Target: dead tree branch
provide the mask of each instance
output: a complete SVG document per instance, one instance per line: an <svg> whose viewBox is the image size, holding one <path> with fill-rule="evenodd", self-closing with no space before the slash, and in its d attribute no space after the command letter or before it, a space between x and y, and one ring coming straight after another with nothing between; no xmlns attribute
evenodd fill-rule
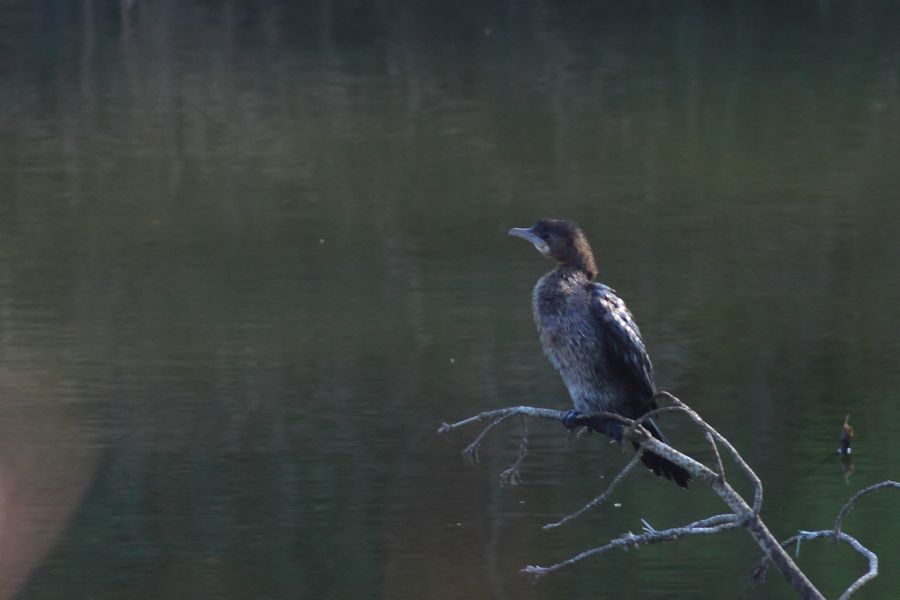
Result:
<svg viewBox="0 0 900 600"><path fill-rule="evenodd" d="M888 480L875 484L871 485L859 491L850 498L841 509L835 522L834 529L834 533L840 533L842 529L842 524L845 517L854 507L857 501L862 497L872 492L891 487L896 488L900 488L900 483L894 481Z"/></svg>
<svg viewBox="0 0 900 600"><path fill-rule="evenodd" d="M900 489L900 483L888 480L867 487L859 491L848 500L841 509L832 530L802 531L782 542L781 547L786 548L794 544L798 556L801 542L809 540L826 539L833 541L842 541L848 544L868 561L869 567L868 571L851 584L838 600L845 600L849 598L866 583L878 576L878 558L876 554L867 548L854 537L842 531L842 523L845 516L855 505L860 498L872 492L891 487ZM761 583L765 576L770 562L768 557L763 557L751 576L751 581L755 584Z"/></svg>
<svg viewBox="0 0 900 600"><path fill-rule="evenodd" d="M759 517L763 499L763 487L760 479L730 442L689 407L668 392L659 392L656 399L666 399L672 404L654 410L637 419L629 419L614 413L599 413L595 416L616 420L624 425L623 439L638 444L638 451L614 479L605 491L578 510L555 522L546 524L545 529L557 528L576 519L607 500L624 479L634 470L644 452L652 452L687 470L696 480L705 482L733 512L712 517L680 527L657 530L646 524L642 534L627 532L602 546L587 550L564 561L549 566L529 565L522 572L539 578L587 558L615 549L670 541L693 535L708 535L740 527L745 528L763 551L764 557L754 574L760 580L770 564L774 564L799 594L805 599L824 600L823 596L789 556L784 547L806 539L828 538L846 542L869 560L869 570L852 584L841 598L847 598L878 573L878 557L851 536L841 531L842 519L858 499L867 493L887 487L900 487L900 483L889 481L871 486L853 496L839 513L834 529L821 532L803 532L780 544ZM566 412L523 405L484 412L455 423L443 423L437 432L446 433L477 421L490 421L463 453L477 459L478 447L491 430L512 416L520 415L523 421L518 457L512 466L503 473L500 480L513 483L518 481L518 472L527 451L527 430L524 423L525 417L562 421ZM642 425L646 420L665 413L675 413L687 416L700 430L709 445L715 465L713 469L653 437ZM754 490L751 506L727 481L720 447L751 482Z"/></svg>
<svg viewBox="0 0 900 600"><path fill-rule="evenodd" d="M643 544L653 544L676 540L682 537L694 535L707 535L733 529L742 525L735 515L719 515L679 527L662 530L657 530L645 525L643 534L637 535L631 532L627 532L603 546L588 550L566 560L546 567L535 565L530 565L522 569L522 573L541 578L590 557L620 548L626 549L635 548Z"/></svg>
<svg viewBox="0 0 900 600"><path fill-rule="evenodd" d="M514 463L509 468L502 472L499 478L502 485L518 485L520 478L519 470L527 452L528 436L527 424L524 416L521 416L521 431L518 455Z"/></svg>
<svg viewBox="0 0 900 600"><path fill-rule="evenodd" d="M564 517L556 522L545 524L542 529L553 529L579 517L586 512L594 509L605 501L625 478L640 462L643 453L643 449L639 449L630 461L616 477L612 481L609 486L601 495L597 497L577 511Z"/></svg>

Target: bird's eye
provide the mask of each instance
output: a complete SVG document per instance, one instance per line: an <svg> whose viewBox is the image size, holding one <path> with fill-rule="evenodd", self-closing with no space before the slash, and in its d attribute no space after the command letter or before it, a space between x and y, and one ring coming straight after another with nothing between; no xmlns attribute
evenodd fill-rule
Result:
<svg viewBox="0 0 900 600"><path fill-rule="evenodd" d="M550 237L548 233L546 232L541 232L539 235L540 238L545 241L549 240Z"/></svg>

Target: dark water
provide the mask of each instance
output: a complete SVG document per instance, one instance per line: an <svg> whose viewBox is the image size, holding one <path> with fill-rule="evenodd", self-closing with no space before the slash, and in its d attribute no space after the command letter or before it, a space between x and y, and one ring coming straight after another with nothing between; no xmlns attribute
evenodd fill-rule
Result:
<svg viewBox="0 0 900 600"><path fill-rule="evenodd" d="M844 499L864 485L900 474L900 423L891 415L900 394L900 239L900 13L893 3L562 3L220 2L3 2L0 14L0 592L4 598L792 598L777 572L757 591L745 585L758 552L744 532L606 555L533 585L517 573L523 565L553 563L631 529L678 525L723 509L701 485L685 493L643 471L619 491L611 504L554 533L539 528L595 496L627 458L595 437L568 443L561 427L534 422L521 487L499 488L496 477L516 457L516 427L502 429L486 444L478 467L464 466L458 453L476 431L436 437L438 423L518 402L565 408L565 391L538 348L529 307L530 288L549 264L505 230L546 215L573 218L587 230L598 255L602 279L625 296L643 328L662 385L690 403L740 447L766 483L765 517L777 535L828 527ZM856 509L846 527L881 556L882 574L859 598L891 598L900 591L897 498L884 491ZM800 563L830 598L863 571L863 561L843 547L804 545ZM845 413L858 431L853 475L846 481L834 452ZM665 428L683 449L700 453L704 447L686 424L671 420Z"/></svg>

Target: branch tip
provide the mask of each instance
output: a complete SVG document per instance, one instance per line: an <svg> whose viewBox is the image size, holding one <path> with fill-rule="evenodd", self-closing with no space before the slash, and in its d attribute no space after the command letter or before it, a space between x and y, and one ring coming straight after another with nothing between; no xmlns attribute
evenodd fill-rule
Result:
<svg viewBox="0 0 900 600"><path fill-rule="evenodd" d="M639 446L638 451L603 493L577 511L554 523L544 524L543 529L552 529L580 516L604 501L623 478L637 465L643 452L651 452L684 468L694 476L710 485L734 513L712 516L681 527L657 530L644 519L642 533L626 532L603 546L590 549L551 566L528 565L520 572L537 580L589 557L615 549L627 550L641 545L671 541L687 536L713 534L736 528L745 528L766 554L751 574L751 581L755 583L762 581L770 564L775 564L789 582L803 597L819 600L825 599L783 549L796 542L798 555L801 541L820 539L845 542L869 561L869 569L840 596L840 600L846 600L866 583L878 575L878 556L842 530L842 521L858 499L873 491L889 487L900 488L900 482L884 481L859 491L848 500L839 513L832 529L819 531L803 531L779 544L759 516L763 498L763 488L760 479L730 442L689 407L670 393L661 391L655 397L667 399L672 405L656 409L636 419L629 419L617 414L605 412L595 415L615 420L625 425L625 437ZM471 462L477 462L480 444L491 430L512 416L519 415L522 419L521 438L518 455L514 463L500 475L500 485L517 485L520 481L519 468L527 451L527 433L525 417L562 421L566 413L559 410L522 406L515 406L483 412L454 423L441 423L436 433L443 434L476 421L490 421L462 453ZM683 413L701 429L715 461L713 469L651 436L642 425L647 419L664 412ZM729 454L737 466L751 481L754 491L752 506L731 487L726 479L722 454Z"/></svg>

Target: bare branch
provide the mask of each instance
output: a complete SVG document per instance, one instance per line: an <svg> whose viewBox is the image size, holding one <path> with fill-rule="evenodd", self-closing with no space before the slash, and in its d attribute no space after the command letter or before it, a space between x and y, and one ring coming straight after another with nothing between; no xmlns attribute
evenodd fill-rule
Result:
<svg viewBox="0 0 900 600"><path fill-rule="evenodd" d="M875 491L889 487L900 488L900 482L889 480L888 480L869 486L859 491L848 500L842 508L837 517L834 527L834 532L837 534L841 533L843 519L861 497Z"/></svg>
<svg viewBox="0 0 900 600"><path fill-rule="evenodd" d="M551 567L527 567L524 572L540 576L613 548L640 543L654 543L688 535L713 533L720 528L744 527L762 549L770 561L775 564L789 582L805 599L824 600L823 596L796 565L759 517L763 496L762 485L758 477L728 440L679 400L665 391L656 396L668 398L673 405L654 410L635 421L614 413L600 413L593 415L612 419L626 425L622 437L640 446L640 450L652 452L687 470L694 477L707 483L733 511L727 521L707 527L696 527L689 531L679 528L659 532L650 530L639 536L630 533L615 540L603 547L587 551ZM652 436L642 425L645 420L663 412L682 412L697 424L711 444L718 468L717 472ZM467 453L475 455L479 445L488 432L501 422L516 414L525 416L562 421L566 413L561 411L524 406L517 406L485 412L453 424L443 423L438 432L444 433L476 421L494 419L467 448ZM725 448L739 467L753 483L755 492L752 508L726 481L718 444ZM571 517L576 517L605 500L604 494ZM625 477L639 459L634 458L621 476ZM515 473L521 461L517 460L510 472ZM571 519L567 517L554 526Z"/></svg>
<svg viewBox="0 0 900 600"><path fill-rule="evenodd" d="M714 438L710 432L707 429L704 434L716 459L717 472L723 481L725 478L725 471L721 456L719 452L718 447Z"/></svg>
<svg viewBox="0 0 900 600"><path fill-rule="evenodd" d="M471 463L477 463L479 459L478 451L481 443L488 433L497 426L515 414L516 413L508 413L498 417L484 428L481 432L462 452L463 456Z"/></svg>
<svg viewBox="0 0 900 600"><path fill-rule="evenodd" d="M652 544L666 542L693 535L705 535L717 533L738 527L742 524L735 515L719 515L719 516L692 523L682 527L678 527L662 530L655 530L645 525L645 533L638 535L628 532L612 540L606 545L588 550L566 560L546 567L535 565L530 565L522 569L521 573L533 576L537 579L553 573L587 558L619 548L635 548L642 544Z"/></svg>
<svg viewBox="0 0 900 600"><path fill-rule="evenodd" d="M622 418L629 423L638 424L642 424L651 419L656 417L661 414L672 413L685 413L685 408L678 406L665 406L663 407L659 407L648 412L633 420Z"/></svg>
<svg viewBox="0 0 900 600"><path fill-rule="evenodd" d="M543 529L547 530L556 528L566 523L579 517L586 512L594 509L607 499L621 482L636 466L640 461L643 455L643 449L639 449L628 463L612 481L606 490L599 496L595 498L576 512L568 515L558 521L544 525Z"/></svg>
<svg viewBox="0 0 900 600"><path fill-rule="evenodd" d="M501 485L518 485L521 479L519 473L519 469L524 459L527 452L528 438L528 432L525 417L521 415L521 435L518 455L512 466L501 473L499 477Z"/></svg>
<svg viewBox="0 0 900 600"><path fill-rule="evenodd" d="M837 532L833 530L821 530L819 531L802 531L781 543L782 547L787 547L796 543L796 554L799 555L800 542L809 540L826 539L833 541L842 541L846 543L868 560L869 568L867 572L860 577L850 585L838 599L845 600L849 598L864 585L878 575L878 558L876 554L867 548L852 536L843 532ZM751 574L751 583L757 585L763 581L770 563L769 558L763 558Z"/></svg>
<svg viewBox="0 0 900 600"><path fill-rule="evenodd" d="M479 435L463 450L463 454L469 462L478 462L478 450L481 443L488 433L498 425L515 415L522 415L524 428L524 416L561 421L566 413L560 410L523 406L516 406L483 412L479 414L454 423L442 423L436 432L442 434L475 422L491 419L494 420L483 429ZM520 459L515 462L514 466L517 470L525 453L520 443ZM507 475L518 478L517 472L505 472L501 474L501 478ZM523 437L523 442L527 449L527 438ZM527 432L523 432L523 436L528 436Z"/></svg>
<svg viewBox="0 0 900 600"><path fill-rule="evenodd" d="M699 418L689 407L667 392L659 392L656 397L664 397L677 403L672 406L661 407L648 412L633 421L635 425L644 423L648 420L655 417L660 414L674 412L686 414L691 418L695 417ZM716 460L718 474L724 479L724 468L718 448L710 430L715 430L701 419L697 422L695 418L696 423L703 429L705 437L709 443L712 452Z"/></svg>
<svg viewBox="0 0 900 600"><path fill-rule="evenodd" d="M852 509L860 498L874 491L891 487L900 489L900 483L888 480L867 487L854 494L844 505L839 513L832 530L810 531L801 531L780 544L784 549L792 544L797 544L797 554L799 554L799 545L802 541L826 538L835 541L844 541L869 561L869 570L859 578L840 596L840 600L849 598L864 585L878 575L878 558L876 554L867 548L852 536L842 531L842 522L847 513ZM754 570L751 576L751 581L755 584L760 583L765 576L770 562L768 557L764 557Z"/></svg>
<svg viewBox="0 0 900 600"><path fill-rule="evenodd" d="M751 481L754 487L754 494L753 511L754 515L758 515L762 505L763 495L763 490L761 481L754 471L749 466L740 454L727 439L711 426L704 421L699 415L688 406L676 397L668 392L664 391L659 391L656 396L666 398L676 406L681 407L684 413L688 416L705 431L708 433L731 454L734 461L744 473Z"/></svg>
<svg viewBox="0 0 900 600"><path fill-rule="evenodd" d="M733 514L720 514L700 520L689 525L693 527L709 527L716 526L728 522L737 522L738 520L737 516Z"/></svg>
<svg viewBox="0 0 900 600"><path fill-rule="evenodd" d="M625 431L625 437L642 446L646 450L666 459L673 463L686 469L694 476L712 485L720 482L718 475L713 471L703 464L668 445L652 436L645 428L632 426Z"/></svg>
<svg viewBox="0 0 900 600"><path fill-rule="evenodd" d="M839 600L846 600L868 582L878 576L878 558L876 554L864 546L853 537L843 532L838 532L838 539L846 542L858 552L864 556L869 561L869 568L867 572L853 583L839 598Z"/></svg>
<svg viewBox="0 0 900 600"><path fill-rule="evenodd" d="M501 417L507 418L514 415L518 414L530 417L561 421L566 413L560 410L542 408L526 406L515 406L483 412L455 423L442 423L436 432L440 434L447 433L455 429L469 424L474 422Z"/></svg>

